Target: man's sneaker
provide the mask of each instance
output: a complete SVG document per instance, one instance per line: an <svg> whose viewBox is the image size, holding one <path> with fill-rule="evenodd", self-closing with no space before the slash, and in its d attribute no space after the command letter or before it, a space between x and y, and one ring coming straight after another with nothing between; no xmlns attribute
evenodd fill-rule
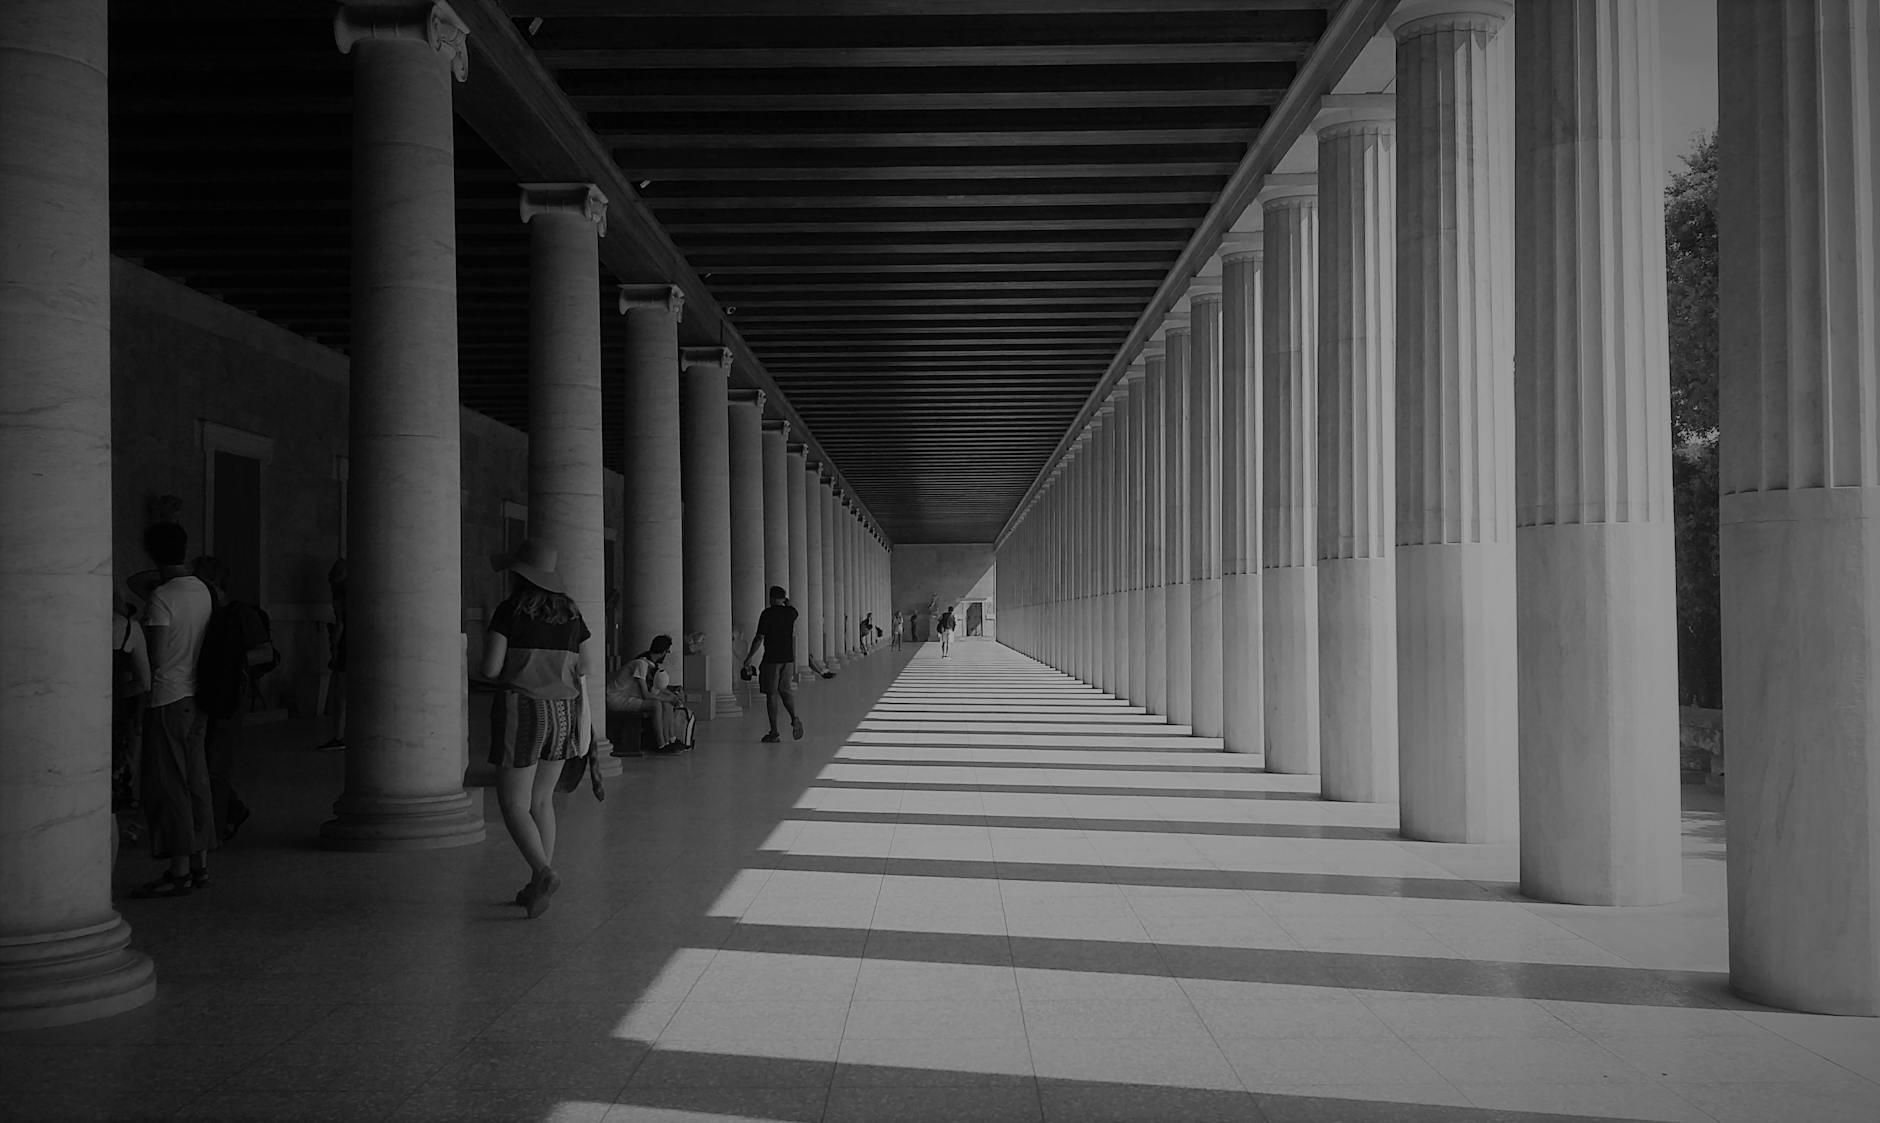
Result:
<svg viewBox="0 0 1880 1123"><path fill-rule="evenodd" d="M772 731L765 734L760 740L763 743L780 743L781 739L780 735L776 731Z"/></svg>

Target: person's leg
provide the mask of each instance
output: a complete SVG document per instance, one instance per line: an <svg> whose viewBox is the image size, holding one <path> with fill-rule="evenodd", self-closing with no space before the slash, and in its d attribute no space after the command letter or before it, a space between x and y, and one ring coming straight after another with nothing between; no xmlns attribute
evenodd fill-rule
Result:
<svg viewBox="0 0 1880 1123"><path fill-rule="evenodd" d="M530 800L530 815L535 825L540 843L544 866L551 866L554 857L557 829L553 796L566 761L561 760L540 761L535 767Z"/></svg>
<svg viewBox="0 0 1880 1123"><path fill-rule="evenodd" d="M790 716L793 738L799 740L803 737L804 731L802 722L795 709L796 681L794 664L786 664L780 669L778 691L782 704Z"/></svg>
<svg viewBox="0 0 1880 1123"><path fill-rule="evenodd" d="M534 875L551 864L536 821L532 813L533 794L538 766L532 763L521 768L500 764L497 775L497 789L499 808L507 830ZM559 774L559 765L557 761L557 778Z"/></svg>
<svg viewBox="0 0 1880 1123"><path fill-rule="evenodd" d="M778 727L778 705L779 695L776 690L766 691L766 706L770 735L774 738L779 736Z"/></svg>
<svg viewBox="0 0 1880 1123"><path fill-rule="evenodd" d="M658 743L656 747L663 747L671 743L675 738L674 731L675 725L671 703L661 702L653 702L650 711L652 726Z"/></svg>
<svg viewBox="0 0 1880 1123"><path fill-rule="evenodd" d="M152 857L166 863L165 876L138 889L139 894L169 896L187 892L191 839L185 825L188 817L185 754L186 723L178 725L175 703L146 710L142 766L140 770L141 796Z"/></svg>
<svg viewBox="0 0 1880 1123"><path fill-rule="evenodd" d="M206 856L218 843L216 810L206 756L206 742L209 720L192 699L185 699L176 704L188 710L185 759L189 817L192 840L189 864L200 889L208 884Z"/></svg>

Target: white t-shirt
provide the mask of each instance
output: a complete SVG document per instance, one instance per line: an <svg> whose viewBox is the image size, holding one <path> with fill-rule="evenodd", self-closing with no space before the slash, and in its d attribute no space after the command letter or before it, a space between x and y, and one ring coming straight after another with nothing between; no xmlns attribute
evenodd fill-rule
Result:
<svg viewBox="0 0 1880 1123"><path fill-rule="evenodd" d="M214 603L206 586L192 575L172 579L154 589L148 600L145 617L148 627L164 629L164 643L151 646L152 684L150 705L157 708L193 696L196 689L196 662Z"/></svg>

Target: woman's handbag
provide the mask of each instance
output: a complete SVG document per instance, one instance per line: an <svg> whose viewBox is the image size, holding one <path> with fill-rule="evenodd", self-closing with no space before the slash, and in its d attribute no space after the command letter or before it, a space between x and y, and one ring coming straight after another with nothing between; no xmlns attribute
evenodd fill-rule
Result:
<svg viewBox="0 0 1880 1123"><path fill-rule="evenodd" d="M588 707L586 677L581 675L579 697L581 702L577 729L578 742L582 749L581 755L566 759L556 786L558 792L571 793L579 786L583 771L588 775L592 792L597 801L605 801L604 784L597 767L592 764L593 753L591 715Z"/></svg>

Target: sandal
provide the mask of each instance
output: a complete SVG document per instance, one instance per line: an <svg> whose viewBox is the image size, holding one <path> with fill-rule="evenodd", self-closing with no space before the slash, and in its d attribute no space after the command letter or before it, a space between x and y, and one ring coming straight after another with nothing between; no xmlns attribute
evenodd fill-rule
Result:
<svg viewBox="0 0 1880 1123"><path fill-rule="evenodd" d="M200 869L193 869L188 877L192 889L208 889L212 883L207 867Z"/></svg>
<svg viewBox="0 0 1880 1123"><path fill-rule="evenodd" d="M188 896L193 890L193 878L189 875L178 876L170 873L166 873L160 877L132 890L129 895L137 899L152 899Z"/></svg>
<svg viewBox="0 0 1880 1123"><path fill-rule="evenodd" d="M794 740L801 740L804 735L804 727L801 719L793 716L791 726Z"/></svg>
<svg viewBox="0 0 1880 1123"><path fill-rule="evenodd" d="M779 743L782 739L776 731L772 731L765 734L760 740L763 743Z"/></svg>
<svg viewBox="0 0 1880 1123"><path fill-rule="evenodd" d="M551 897L560 888L561 880L552 869L546 868L538 873L526 891L528 898L523 903L529 919L536 919L546 911Z"/></svg>

